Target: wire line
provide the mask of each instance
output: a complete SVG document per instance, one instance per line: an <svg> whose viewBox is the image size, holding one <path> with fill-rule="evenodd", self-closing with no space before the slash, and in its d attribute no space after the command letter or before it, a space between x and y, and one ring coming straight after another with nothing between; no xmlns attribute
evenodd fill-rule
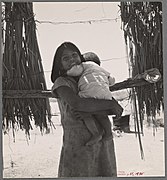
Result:
<svg viewBox="0 0 167 180"><path fill-rule="evenodd" d="M43 21L35 20L37 23L44 24L44 23L47 24L59 25L64 24L84 24L88 23L86 24L99 23L104 23L113 21L118 22L116 21L120 19L120 17L118 17L114 19L110 18L102 19L87 20L73 21L69 22L71 21L62 21L58 22L50 21Z"/></svg>

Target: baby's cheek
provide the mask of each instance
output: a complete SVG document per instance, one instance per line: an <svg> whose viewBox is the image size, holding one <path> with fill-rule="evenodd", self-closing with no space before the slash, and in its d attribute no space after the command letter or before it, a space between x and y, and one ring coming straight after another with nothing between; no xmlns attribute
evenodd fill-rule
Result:
<svg viewBox="0 0 167 180"><path fill-rule="evenodd" d="M82 70L80 66L78 65L73 66L70 70L67 71L67 75L72 76L77 76L81 75L82 71L80 70Z"/></svg>

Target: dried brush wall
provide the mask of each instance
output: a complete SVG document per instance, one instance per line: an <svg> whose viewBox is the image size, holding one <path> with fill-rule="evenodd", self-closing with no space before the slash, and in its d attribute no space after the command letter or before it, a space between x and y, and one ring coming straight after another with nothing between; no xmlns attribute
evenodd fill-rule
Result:
<svg viewBox="0 0 167 180"><path fill-rule="evenodd" d="M130 59L130 73L132 78L139 74L143 73L146 70L153 68L157 68L160 72L162 76L161 81L156 82L158 83L149 84L139 87L135 87L135 92L137 96L138 108L141 123L142 125L142 118L145 113L149 116L153 117L154 121L156 114L160 112L163 107L163 59L162 36L162 2L120 2L121 17L123 26L125 41L127 45Z"/></svg>
<svg viewBox="0 0 167 180"><path fill-rule="evenodd" d="M36 32L36 25L34 19L33 8L33 4L29 2L7 2L3 4L2 18L3 16L3 24L2 37L4 46L3 59L3 72L2 76L3 80L3 91L8 90L45 90L47 89L43 70L41 58L37 41ZM47 121L50 122L50 113L49 98L8 98L10 99L3 98L3 128L6 130L12 128L14 132L14 130L19 128L20 129L25 130L28 135L31 128L32 128L31 121L35 121L35 125L39 126L41 131L45 128L47 128Z"/></svg>

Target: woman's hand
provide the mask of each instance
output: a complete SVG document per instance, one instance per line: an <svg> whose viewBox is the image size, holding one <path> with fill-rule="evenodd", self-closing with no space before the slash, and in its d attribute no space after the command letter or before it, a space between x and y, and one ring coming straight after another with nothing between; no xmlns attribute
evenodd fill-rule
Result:
<svg viewBox="0 0 167 180"><path fill-rule="evenodd" d="M84 120L86 118L91 118L89 117L93 115L91 113L83 112L80 111L80 112L73 109L74 110L72 110L77 120Z"/></svg>
<svg viewBox="0 0 167 180"><path fill-rule="evenodd" d="M113 104L110 111L112 113L109 115L116 115L116 118L122 117L121 116L123 112L123 109L119 103L113 98L112 99Z"/></svg>

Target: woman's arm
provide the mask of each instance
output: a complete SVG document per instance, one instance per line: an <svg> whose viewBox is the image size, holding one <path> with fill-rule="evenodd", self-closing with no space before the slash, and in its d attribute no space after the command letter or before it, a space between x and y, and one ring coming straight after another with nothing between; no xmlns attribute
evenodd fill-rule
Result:
<svg viewBox="0 0 167 180"><path fill-rule="evenodd" d="M61 86L56 89L56 92L60 98L67 102L71 107L77 111L84 112L88 112L92 114L97 114L97 112L100 114L108 114L117 115L117 116L121 115L123 110L121 106L116 102L118 101L112 100L106 100L91 98L82 98L75 94L72 89L66 86ZM101 112L101 113L99 112L100 110Z"/></svg>

